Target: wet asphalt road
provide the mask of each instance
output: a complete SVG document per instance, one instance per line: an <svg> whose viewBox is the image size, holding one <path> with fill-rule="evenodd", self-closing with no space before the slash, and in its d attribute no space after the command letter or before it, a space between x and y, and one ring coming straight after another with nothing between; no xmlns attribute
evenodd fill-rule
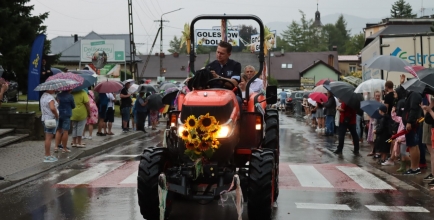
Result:
<svg viewBox="0 0 434 220"><path fill-rule="evenodd" d="M332 138L325 138L316 134L302 122L285 116L280 116L280 143L281 147L280 164L280 193L274 213L275 220L293 219L412 219L423 220L434 219L434 200L428 192L408 182L396 178L371 166L364 157L354 157L349 149L345 148L343 157L334 155L328 148L333 149L337 145ZM142 219L138 204L134 179L138 163L137 155L141 153L145 147L161 143L160 136L146 139L135 140L90 158L73 162L27 182L17 187L0 192L0 219ZM206 205L180 198L175 201L170 219L236 219L236 209L230 201L223 207L216 201ZM247 219L246 210L243 215L243 219Z"/></svg>

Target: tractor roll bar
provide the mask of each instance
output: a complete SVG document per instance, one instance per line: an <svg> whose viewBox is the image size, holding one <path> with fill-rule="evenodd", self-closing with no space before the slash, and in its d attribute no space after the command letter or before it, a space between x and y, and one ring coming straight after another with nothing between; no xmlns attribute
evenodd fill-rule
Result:
<svg viewBox="0 0 434 220"><path fill-rule="evenodd" d="M194 50L195 40L194 26L197 21L202 20L232 19L239 20L255 20L259 24L260 34L259 32L260 40L260 49L258 59L259 57L260 66L257 74L256 74L247 82L246 89L246 97L249 97L249 92L250 84L262 74L264 59L265 61L264 54L264 49L263 45L264 39L264 26L262 20L258 17L254 15L219 15L199 15L193 19L190 25L190 56L189 54L190 60L190 71L195 72L194 66L195 58Z"/></svg>

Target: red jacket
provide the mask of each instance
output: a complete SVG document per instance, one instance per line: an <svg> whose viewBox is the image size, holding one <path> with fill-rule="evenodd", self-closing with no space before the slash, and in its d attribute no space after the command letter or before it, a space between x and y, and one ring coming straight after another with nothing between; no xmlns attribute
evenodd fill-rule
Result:
<svg viewBox="0 0 434 220"><path fill-rule="evenodd" d="M346 117L350 117L350 124L356 124L356 111L345 104L346 103L341 102L341 108L345 111L340 111L340 117L339 122L342 123L344 122L344 118Z"/></svg>

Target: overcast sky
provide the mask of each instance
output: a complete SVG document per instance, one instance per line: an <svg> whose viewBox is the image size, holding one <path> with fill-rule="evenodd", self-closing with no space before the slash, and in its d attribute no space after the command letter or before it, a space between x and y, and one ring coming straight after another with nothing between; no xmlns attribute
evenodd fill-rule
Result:
<svg viewBox="0 0 434 220"><path fill-rule="evenodd" d="M153 21L160 19L161 14L180 8L184 9L165 15L162 19L171 21L165 24L163 35L164 39L164 50L167 50L169 42L175 35L180 36L183 24L190 21L196 16L202 14L254 14L261 18L264 24L276 21L289 22L300 19L299 9L304 11L308 18L313 18L318 5L322 16L337 13L349 14L365 18L384 18L390 15L391 5L397 0L275 0L157 0L133 0L133 14L135 42L143 45L137 45L140 52L144 53L149 50L158 28L159 24ZM83 36L92 31L102 34L128 34L128 0L31 0L30 4L35 5L33 14L38 14L46 12L51 12L44 24L48 27L48 40L58 36L69 36L75 34ZM434 13L434 0L406 0L413 6L413 11L419 15L422 4L426 8L425 15ZM211 28L213 24L199 23L200 28ZM155 47L154 52L158 50L159 44L159 39Z"/></svg>

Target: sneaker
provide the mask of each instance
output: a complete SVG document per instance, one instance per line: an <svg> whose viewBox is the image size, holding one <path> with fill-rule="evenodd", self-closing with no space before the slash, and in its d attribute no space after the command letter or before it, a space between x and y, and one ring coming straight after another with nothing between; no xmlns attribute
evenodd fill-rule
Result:
<svg viewBox="0 0 434 220"><path fill-rule="evenodd" d="M430 186L434 186L434 180L433 180L427 184Z"/></svg>
<svg viewBox="0 0 434 220"><path fill-rule="evenodd" d="M82 136L82 139L88 139L88 137L86 136Z"/></svg>
<svg viewBox="0 0 434 220"><path fill-rule="evenodd" d="M386 160L385 162L381 163L381 165L386 166L390 166L394 165L394 162L390 160Z"/></svg>
<svg viewBox="0 0 434 220"><path fill-rule="evenodd" d="M423 181L433 181L434 179L434 178L433 174L429 174L428 176L423 179Z"/></svg>
<svg viewBox="0 0 434 220"><path fill-rule="evenodd" d="M92 140L92 136L88 136L87 138L88 140Z"/></svg>
<svg viewBox="0 0 434 220"><path fill-rule="evenodd" d="M123 133L127 133L129 131L125 130L122 130Z"/></svg>
<svg viewBox="0 0 434 220"><path fill-rule="evenodd" d="M420 174L421 173L420 168L418 168L415 170L410 169L403 173L405 175L413 175Z"/></svg>
<svg viewBox="0 0 434 220"><path fill-rule="evenodd" d="M44 162L54 162L58 161L58 159L52 156L48 156L44 157L43 163Z"/></svg>
<svg viewBox="0 0 434 220"><path fill-rule="evenodd" d="M341 155L342 154L342 150L337 150L333 151L334 154L338 154Z"/></svg>

